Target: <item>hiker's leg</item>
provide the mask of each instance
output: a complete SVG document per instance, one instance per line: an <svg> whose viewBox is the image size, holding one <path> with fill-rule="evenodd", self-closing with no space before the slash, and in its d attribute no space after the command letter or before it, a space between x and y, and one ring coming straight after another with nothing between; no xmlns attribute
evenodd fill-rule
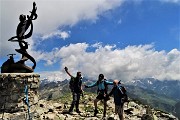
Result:
<svg viewBox="0 0 180 120"><path fill-rule="evenodd" d="M124 120L124 103L121 107L121 120Z"/></svg>
<svg viewBox="0 0 180 120"><path fill-rule="evenodd" d="M97 102L100 100L96 98L94 101L94 106L96 111L97 109Z"/></svg>
<svg viewBox="0 0 180 120"><path fill-rule="evenodd" d="M80 93L77 93L76 106L76 112L80 112L79 109L79 103L80 97Z"/></svg>
<svg viewBox="0 0 180 120"><path fill-rule="evenodd" d="M106 112L107 102L108 101L104 100L104 108L103 117L106 117Z"/></svg>
<svg viewBox="0 0 180 120"><path fill-rule="evenodd" d="M119 106L120 105L115 105L115 120L121 120L119 117L119 112L118 114Z"/></svg>
<svg viewBox="0 0 180 120"><path fill-rule="evenodd" d="M96 116L98 112L97 107L97 102L100 100L96 98L94 101L95 110L94 111L94 116Z"/></svg>
<svg viewBox="0 0 180 120"><path fill-rule="evenodd" d="M98 94L98 95L94 101L95 111L97 108L97 103L99 100L103 100L104 99L104 95L102 94Z"/></svg>
<svg viewBox="0 0 180 120"><path fill-rule="evenodd" d="M75 104L76 103L76 99L77 95L76 93L72 93L73 97L73 98L70 109L69 108L69 112L72 112Z"/></svg>
<svg viewBox="0 0 180 120"><path fill-rule="evenodd" d="M118 112L118 107L119 106L115 105L115 113L117 116Z"/></svg>
<svg viewBox="0 0 180 120"><path fill-rule="evenodd" d="M118 112L119 118L120 120L124 120L123 113L123 105L119 106L118 107Z"/></svg>

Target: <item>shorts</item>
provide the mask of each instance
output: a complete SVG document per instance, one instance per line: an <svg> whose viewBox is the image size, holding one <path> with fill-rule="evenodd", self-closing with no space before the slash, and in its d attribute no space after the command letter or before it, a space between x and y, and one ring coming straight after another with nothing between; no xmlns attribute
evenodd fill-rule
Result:
<svg viewBox="0 0 180 120"><path fill-rule="evenodd" d="M99 93L97 97L96 98L96 99L100 100L104 100L107 101L111 99L109 97L105 97L104 94Z"/></svg>
<svg viewBox="0 0 180 120"><path fill-rule="evenodd" d="M96 99L101 100L105 99L104 94L98 94L98 97L97 95Z"/></svg>

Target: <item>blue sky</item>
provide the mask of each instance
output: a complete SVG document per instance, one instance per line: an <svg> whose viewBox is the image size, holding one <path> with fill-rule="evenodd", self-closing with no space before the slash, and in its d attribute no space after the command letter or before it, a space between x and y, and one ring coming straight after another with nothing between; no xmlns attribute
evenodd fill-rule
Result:
<svg viewBox="0 0 180 120"><path fill-rule="evenodd" d="M135 78L153 77L162 80L167 79L180 80L180 66L179 62L180 58L180 0L107 0L95 0L86 2L82 0L72 1L74 0L62 1L44 1L36 0L37 6L38 19L34 21L34 29L33 36L28 41L30 44L29 53L37 60L37 67L34 71L40 73L43 78L47 78L53 80L62 80L68 77L64 72L63 67L68 66L73 75L78 71L82 71L82 75L92 78L96 78L99 73L104 73L107 78L128 80L132 80ZM16 27L18 24L18 16L21 14L30 14L28 13L32 8L32 1L8 1L2 0L1 3L1 51L0 50L1 55L0 65L7 59L7 54L11 53L15 53L14 49L18 48L18 44L7 42L9 38L15 35ZM15 60L19 59L20 55L16 54ZM31 66L31 61L26 63Z"/></svg>

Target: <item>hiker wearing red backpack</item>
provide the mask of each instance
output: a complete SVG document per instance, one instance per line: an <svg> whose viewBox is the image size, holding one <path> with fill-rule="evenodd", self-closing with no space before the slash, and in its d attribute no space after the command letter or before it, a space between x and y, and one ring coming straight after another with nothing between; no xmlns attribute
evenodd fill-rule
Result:
<svg viewBox="0 0 180 120"><path fill-rule="evenodd" d="M108 98L106 97L107 93L107 86L109 85L113 85L113 82L110 82L105 79L104 80L104 75L103 74L99 74L98 81L97 81L94 83L90 85L85 85L85 88L90 88L96 86L98 86L97 94L98 94L95 100L94 101L95 110L94 111L94 115L95 117L98 112L97 107L97 102L100 100L104 100L104 108L103 117L106 117L106 110L107 102Z"/></svg>
<svg viewBox="0 0 180 120"><path fill-rule="evenodd" d="M118 114L120 120L124 120L123 115L123 108L124 102L127 102L128 100L128 98L126 92L126 88L125 90L124 86L120 85L119 86L120 82L121 81L115 80L114 79L113 84L114 85L110 93L108 94L107 95L107 96L111 96L113 93L114 98L115 108L115 112L116 116Z"/></svg>
<svg viewBox="0 0 180 120"><path fill-rule="evenodd" d="M69 81L69 86L71 90L73 98L73 100L71 104L71 106L69 110L69 112L70 114L73 110L74 106L76 107L76 111L77 113L81 113L79 109L79 103L80 97L83 91L82 90L82 81L81 72L77 72L77 73L76 77L72 76L69 72L67 67L64 68L66 72L71 78L70 83Z"/></svg>

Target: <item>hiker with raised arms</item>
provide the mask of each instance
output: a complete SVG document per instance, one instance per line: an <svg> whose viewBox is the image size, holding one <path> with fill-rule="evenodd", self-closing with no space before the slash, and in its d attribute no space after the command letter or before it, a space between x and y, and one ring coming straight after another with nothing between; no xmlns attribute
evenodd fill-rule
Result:
<svg viewBox="0 0 180 120"><path fill-rule="evenodd" d="M109 85L113 85L113 82L110 82L105 79L103 74L99 74L98 80L94 83L90 85L85 85L85 88L90 88L96 86L98 86L97 94L98 94L95 100L94 101L95 110L94 111L94 116L96 116L98 112L97 107L97 102L100 100L105 100L103 101L104 103L104 108L103 117L106 117L106 110L107 102L108 98L106 97L107 93L107 86Z"/></svg>
<svg viewBox="0 0 180 120"><path fill-rule="evenodd" d="M71 78L69 84L69 86L71 90L73 99L69 110L69 113L73 112L74 105L76 107L76 111L77 113L81 113L79 109L79 103L80 97L83 91L82 90L82 81L81 72L77 72L77 73L76 77L72 76L69 72L67 67L64 68L66 72Z"/></svg>

